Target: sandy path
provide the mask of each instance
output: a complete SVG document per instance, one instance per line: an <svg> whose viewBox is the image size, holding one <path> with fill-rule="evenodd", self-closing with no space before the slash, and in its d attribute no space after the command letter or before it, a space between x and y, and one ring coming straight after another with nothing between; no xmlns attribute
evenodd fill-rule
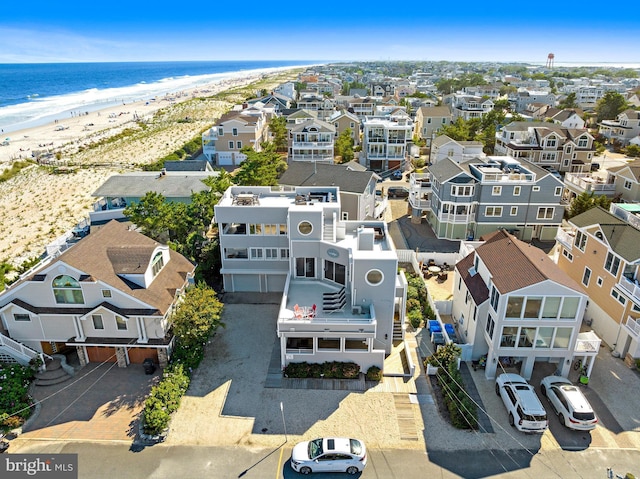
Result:
<svg viewBox="0 0 640 479"><path fill-rule="evenodd" d="M87 217L95 198L90 195L111 175L140 169L140 165L152 163L178 149L212 125L220 116L234 105L243 101L254 89L242 89L252 82L258 82L257 88L271 89L282 82L296 78L294 71L275 73L269 76L257 75L225 81L195 90L168 94L153 101L141 101L76 116L31 129L12 132L10 145L0 147L0 172L20 159L31 158L33 150L48 151L56 162L70 167L62 169L65 173L56 173L53 166L33 164L10 180L0 183L0 259L19 266L26 260L42 254L46 245ZM222 100L214 96L219 92L238 89L238 94L229 94Z"/></svg>

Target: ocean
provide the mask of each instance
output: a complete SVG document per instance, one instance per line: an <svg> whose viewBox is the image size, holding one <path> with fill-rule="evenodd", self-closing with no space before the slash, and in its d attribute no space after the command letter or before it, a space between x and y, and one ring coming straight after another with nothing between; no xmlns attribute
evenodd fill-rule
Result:
<svg viewBox="0 0 640 479"><path fill-rule="evenodd" d="M267 73L288 68L318 64L323 62L281 61L226 61L212 62L196 61L190 62L129 62L95 63L27 64L0 64L0 127L4 133L46 124L57 118L65 118L73 111L94 111L125 102L148 99L168 93L186 90L240 76L249 72Z"/></svg>

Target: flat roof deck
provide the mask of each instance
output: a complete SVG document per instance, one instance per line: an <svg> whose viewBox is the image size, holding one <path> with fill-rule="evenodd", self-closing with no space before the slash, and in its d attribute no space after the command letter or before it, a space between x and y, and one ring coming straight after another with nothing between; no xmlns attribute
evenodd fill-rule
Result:
<svg viewBox="0 0 640 479"><path fill-rule="evenodd" d="M280 311L280 320L300 322L361 322L368 323L372 321L369 307L353 307L349 290L345 287L345 299L343 308L332 311L323 309L323 293L337 293L342 289L342 285L319 280L303 280L291 280L289 287L285 309ZM315 317L308 317L296 318L294 312L295 304L304 312L310 311L315 303L316 311Z"/></svg>

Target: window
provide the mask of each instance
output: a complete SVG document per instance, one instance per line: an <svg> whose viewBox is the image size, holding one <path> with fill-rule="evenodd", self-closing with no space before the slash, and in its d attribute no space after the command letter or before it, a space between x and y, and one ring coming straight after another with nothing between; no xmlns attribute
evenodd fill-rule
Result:
<svg viewBox="0 0 640 479"><path fill-rule="evenodd" d="M550 348L554 329L553 327L539 327L538 330L538 334L536 342L536 348Z"/></svg>
<svg viewBox="0 0 640 479"><path fill-rule="evenodd" d="M103 330L104 328L103 320L102 315L96 314L95 313L92 317L93 326L95 330Z"/></svg>
<svg viewBox="0 0 640 479"><path fill-rule="evenodd" d="M632 182L629 180L625 180L623 185L625 189L630 190L632 186Z"/></svg>
<svg viewBox="0 0 640 479"><path fill-rule="evenodd" d="M14 321L19 322L29 322L31 321L30 316L29 314L15 313L14 314Z"/></svg>
<svg viewBox="0 0 640 479"><path fill-rule="evenodd" d="M152 273L154 277L158 274L163 267L164 265L163 255L162 252L158 252L154 257L152 261Z"/></svg>
<svg viewBox="0 0 640 479"><path fill-rule="evenodd" d="M313 350L313 338L296 338L288 337L286 344L286 350L293 352L309 352Z"/></svg>
<svg viewBox="0 0 640 479"><path fill-rule="evenodd" d="M500 206L487 206L485 209L485 216L490 217L497 217L502 216L502 207Z"/></svg>
<svg viewBox="0 0 640 479"><path fill-rule="evenodd" d="M237 149L241 149L242 147L242 143L241 141L237 141L236 143L236 147Z"/></svg>
<svg viewBox="0 0 640 479"><path fill-rule="evenodd" d="M345 285L346 281L346 268L344 265L330 261L326 260L324 262L324 278L333 281L339 284Z"/></svg>
<svg viewBox="0 0 640 479"><path fill-rule="evenodd" d="M524 298L521 296L510 296L507 301L506 318L519 318L521 317L523 302L524 304Z"/></svg>
<svg viewBox="0 0 640 479"><path fill-rule="evenodd" d="M288 248L281 248L280 251L280 258L283 259L287 259L290 257L290 253Z"/></svg>
<svg viewBox="0 0 640 479"><path fill-rule="evenodd" d="M325 350L340 351L340 338L318 338L318 350Z"/></svg>
<svg viewBox="0 0 640 479"><path fill-rule="evenodd" d="M109 290L102 290L102 297L105 298L111 298L112 296L112 292Z"/></svg>
<svg viewBox="0 0 640 479"><path fill-rule="evenodd" d="M571 336L572 332L572 328L557 328L556 333L553 344L553 348L568 349Z"/></svg>
<svg viewBox="0 0 640 479"><path fill-rule="evenodd" d="M245 248L225 248L225 258L228 259L247 259L248 257L248 250Z"/></svg>
<svg viewBox="0 0 640 479"><path fill-rule="evenodd" d="M229 149L234 149L234 143L233 141L229 141L228 143L229 145Z"/></svg>
<svg viewBox="0 0 640 479"><path fill-rule="evenodd" d="M547 147L556 147L556 138L554 137L550 137L552 138L547 139L546 144Z"/></svg>
<svg viewBox="0 0 640 479"><path fill-rule="evenodd" d="M602 286L603 282L603 278L599 276L597 278L596 284L597 282L597 286Z"/></svg>
<svg viewBox="0 0 640 479"><path fill-rule="evenodd" d="M253 260L259 260L263 259L263 252L262 248L250 248L250 258Z"/></svg>
<svg viewBox="0 0 640 479"><path fill-rule="evenodd" d="M116 322L116 326L118 330L127 330L127 323L122 317L118 316L115 317Z"/></svg>
<svg viewBox="0 0 640 479"><path fill-rule="evenodd" d="M560 297L546 297L544 302L544 306L542 312L542 319L553 319L557 318L560 307L561 299Z"/></svg>
<svg viewBox="0 0 640 479"><path fill-rule="evenodd" d="M262 225L260 224L250 224L249 227L249 234L252 235L261 235L262 233Z"/></svg>
<svg viewBox="0 0 640 479"><path fill-rule="evenodd" d="M237 136L238 134L238 130L237 128L233 128L232 130L232 134L233 136Z"/></svg>
<svg viewBox="0 0 640 479"><path fill-rule="evenodd" d="M56 303L61 304L83 304L84 302L82 291L79 282L72 277L67 275L61 275L54 279L52 283L53 291Z"/></svg>
<svg viewBox="0 0 640 479"><path fill-rule="evenodd" d="M520 329L520 334L518 344L518 348L529 348L533 347L533 341L535 340L536 328L526 327Z"/></svg>
<svg viewBox="0 0 640 479"><path fill-rule="evenodd" d="M565 297L563 301L560 315L560 319L575 319L577 313L579 302L579 298L575 297Z"/></svg>
<svg viewBox="0 0 640 479"><path fill-rule="evenodd" d="M524 318L538 318L540 314L540 310L542 305L542 297L527 297L526 304L524 311Z"/></svg>
<svg viewBox="0 0 640 479"><path fill-rule="evenodd" d="M554 196L561 196L563 188L559 186L557 187L556 187L554 192Z"/></svg>
<svg viewBox="0 0 640 479"><path fill-rule="evenodd" d="M620 258L609 252L607 255L604 267L604 269L608 271L615 277L617 277L621 261L620 262Z"/></svg>
<svg viewBox="0 0 640 479"><path fill-rule="evenodd" d="M533 186L532 189L533 192L538 192L540 191L540 187L538 186Z"/></svg>
<svg viewBox="0 0 640 479"><path fill-rule="evenodd" d="M265 254L265 259L278 259L278 248L265 248L264 252Z"/></svg>
<svg viewBox="0 0 640 479"><path fill-rule="evenodd" d="M554 208L552 207L539 207L538 210L537 215L537 219L553 219L554 215Z"/></svg>
<svg viewBox="0 0 640 479"><path fill-rule="evenodd" d="M374 286L379 284L383 281L384 277L383 273L379 270L375 269L371 269L373 270L368 271L365 278L367 283Z"/></svg>
<svg viewBox="0 0 640 479"><path fill-rule="evenodd" d="M495 311L497 311L498 305L499 303L500 295L495 286L492 286L491 293L491 299L490 303L494 310Z"/></svg>
<svg viewBox="0 0 640 479"><path fill-rule="evenodd" d="M218 135L223 136L224 134L224 130L221 126L219 129L218 127Z"/></svg>
<svg viewBox="0 0 640 479"><path fill-rule="evenodd" d="M279 225L277 224L265 224L264 227L264 234L267 235L278 235L280 230Z"/></svg>
<svg viewBox="0 0 640 479"><path fill-rule="evenodd" d="M578 141L578 145L576 145L580 148L586 148L588 145L588 139L584 138L580 138Z"/></svg>
<svg viewBox="0 0 640 479"><path fill-rule="evenodd" d="M510 209L510 215L512 216L516 216L518 213L518 207L516 206L512 206Z"/></svg>
<svg viewBox="0 0 640 479"><path fill-rule="evenodd" d="M626 303L626 298L616 290L612 288L611 292L611 296L624 306Z"/></svg>
<svg viewBox="0 0 640 479"><path fill-rule="evenodd" d="M454 196L472 196L473 194L473 186L453 185L452 184L451 191L451 195Z"/></svg>
<svg viewBox="0 0 640 479"><path fill-rule="evenodd" d="M303 235L309 235L313 230L313 226L310 222L306 221L303 221L299 223L298 228L298 232Z"/></svg>
<svg viewBox="0 0 640 479"><path fill-rule="evenodd" d="M495 320L490 316L488 316L486 328L486 331L490 338L493 338L493 334L495 325Z"/></svg>
<svg viewBox="0 0 640 479"><path fill-rule="evenodd" d="M586 244L587 242L587 238L586 234L582 233L581 231L577 231L575 239L575 243L574 243L577 248L583 252L585 251Z"/></svg>
<svg viewBox="0 0 640 479"><path fill-rule="evenodd" d="M502 187L500 186L493 186L492 189L492 195L495 196L500 196L501 194Z"/></svg>
<svg viewBox="0 0 640 479"><path fill-rule="evenodd" d="M347 350L364 351L368 351L368 338L345 338L345 351Z"/></svg>
<svg viewBox="0 0 640 479"><path fill-rule="evenodd" d="M504 327L502 331L501 339L500 344L501 347L515 347L515 344L518 333L518 327Z"/></svg>
<svg viewBox="0 0 640 479"><path fill-rule="evenodd" d="M514 186L513 191L513 196L519 196L521 192L521 186Z"/></svg>
<svg viewBox="0 0 640 479"><path fill-rule="evenodd" d="M588 287L591 274L591 270L587 267L585 267L585 268L582 279L582 284Z"/></svg>
<svg viewBox="0 0 640 479"><path fill-rule="evenodd" d="M300 257L296 259L296 277L302 277L315 278L315 258L308 258Z"/></svg>
<svg viewBox="0 0 640 479"><path fill-rule="evenodd" d="M567 261L573 261L573 257L572 253L571 253L567 250L563 248L562 254L569 260Z"/></svg>

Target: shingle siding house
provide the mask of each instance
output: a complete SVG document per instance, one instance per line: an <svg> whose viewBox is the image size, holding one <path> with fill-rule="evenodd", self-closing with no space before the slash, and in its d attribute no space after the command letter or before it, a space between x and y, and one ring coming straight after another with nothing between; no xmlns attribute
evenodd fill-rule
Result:
<svg viewBox="0 0 640 479"><path fill-rule="evenodd" d="M628 109L618 115L615 120L603 120L599 125L599 133L612 141L618 141L624 146L628 145L631 140L640 134L640 110Z"/></svg>
<svg viewBox="0 0 640 479"><path fill-rule="evenodd" d="M421 139L426 140L426 146L430 147L432 141L443 126L450 125L453 121L453 117L449 106L436 106L434 107L420 107L416 112L414 130L414 135Z"/></svg>
<svg viewBox="0 0 640 479"><path fill-rule="evenodd" d="M288 127L289 136L288 139L288 163L301 161L310 162L333 162L334 156L335 128L332 124L316 119L309 119Z"/></svg>
<svg viewBox="0 0 640 479"><path fill-rule="evenodd" d="M536 361L556 363L562 375L568 375L574 357L593 359L598 352L600 341L594 334L579 333L588 297L578 283L559 268L542 250L521 241L504 231L498 231L482 238L483 243L457 263L455 269L452 315L459 334L471 348L471 357L476 359L487 354L485 377L491 380L502 372L505 365L520 365L520 375L530 379Z"/></svg>
<svg viewBox="0 0 640 479"><path fill-rule="evenodd" d="M224 287L226 292L278 292L283 294L278 317L277 330L282 352L281 363L283 367L292 362L354 361L365 371L372 365L382 368L385 355L390 353L393 339L402 339L402 331L394 331L394 316L403 324L406 299L406 280L398 268L398 259L384 221L341 221L340 193L338 187L296 187L293 191L273 190L268 187L235 186L228 189L215 207L215 219L219 227Z"/></svg>
<svg viewBox="0 0 640 479"><path fill-rule="evenodd" d="M585 289L590 299L585 316L593 328L612 349L629 359L640 358L640 237L640 222L637 216L627 213L626 206L613 204L610 212L598 206L570 219L568 228L559 231L556 240L559 247L557 265Z"/></svg>
<svg viewBox="0 0 640 479"><path fill-rule="evenodd" d="M520 239L527 240L535 239L552 240L562 220L564 208L561 204L563 188L562 182L543 169L525 161L519 161L510 157L489 157L458 164L447 158L431 166L431 208L427 213L427 220L432 227L437 237L449 239L466 239L477 238L501 228L513 231Z"/></svg>
<svg viewBox="0 0 640 479"><path fill-rule="evenodd" d="M185 287L190 283L195 266L180 254L116 221L111 221L90 234L56 258L49 259L10 287L0 297L0 315L4 326L11 338L35 350L50 354L67 347L75 347L82 364L90 362L117 362L121 368L131 363L140 363L149 356L162 365L167 365L173 344L169 321L171 312Z"/></svg>
<svg viewBox="0 0 640 479"><path fill-rule="evenodd" d="M593 136L585 129L573 129L546 122L512 122L496 132L495 154L512 156L517 159L521 158L540 166L552 167L561 172L572 172L576 173L589 172L591 163L596 152Z"/></svg>
<svg viewBox="0 0 640 479"><path fill-rule="evenodd" d="M487 157L483 150L483 143L480 141L462 141L454 140L444 134L434 139L431 149L430 159L431 163L436 163L446 158L458 163L475 159Z"/></svg>

